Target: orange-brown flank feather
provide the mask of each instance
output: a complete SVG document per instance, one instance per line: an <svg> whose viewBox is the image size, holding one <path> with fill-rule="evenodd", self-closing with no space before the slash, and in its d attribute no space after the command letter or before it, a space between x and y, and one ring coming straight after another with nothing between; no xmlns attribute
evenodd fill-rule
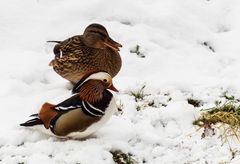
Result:
<svg viewBox="0 0 240 164"><path fill-rule="evenodd" d="M44 103L42 106L42 107L39 113L39 117L42 121L44 124L44 126L47 130L50 126L50 123L53 118L57 115L57 112L53 110L54 106L53 104L48 103Z"/></svg>

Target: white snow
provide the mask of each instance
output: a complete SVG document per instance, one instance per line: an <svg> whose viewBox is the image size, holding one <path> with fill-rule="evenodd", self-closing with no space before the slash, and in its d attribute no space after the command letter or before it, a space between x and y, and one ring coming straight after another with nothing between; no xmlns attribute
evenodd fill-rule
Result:
<svg viewBox="0 0 240 164"><path fill-rule="evenodd" d="M223 100L221 94L226 91L240 99L240 36L240 0L234 0L137 0L133 1L125 0L91 0L85 1L73 0L69 1L65 0L9 0L0 2L0 78L1 82L0 101L1 108L0 123L0 163L6 164L25 163L44 164L63 163L99 164L114 164L110 151L120 150L126 153L131 153L137 163L161 164L180 163L236 163L240 163L239 142L232 143L231 148L237 152L233 160L228 143L223 144L219 137L220 132L216 131L216 135L201 139L202 130L197 131L197 127L192 126L192 121L199 116L202 108L213 107L216 100ZM114 84L121 92L116 95L118 105L122 104L122 111L115 114L106 125L89 138L85 140L64 140L46 135L38 131L20 127L19 124L27 120L29 115L36 113L44 102L58 103L71 95L70 84L55 73L48 65L53 57L52 49L54 45L45 43L49 40L62 40L82 33L85 27L92 23L99 23L104 25L112 38L122 44L121 55L123 62L122 70L114 79ZM145 84L144 99L135 103L134 97L130 95L131 91L138 91ZM203 101L203 107L195 108L186 102L189 96ZM138 45L145 58L141 58L129 51ZM154 101L154 106L148 105ZM139 112L135 108L140 108Z"/></svg>

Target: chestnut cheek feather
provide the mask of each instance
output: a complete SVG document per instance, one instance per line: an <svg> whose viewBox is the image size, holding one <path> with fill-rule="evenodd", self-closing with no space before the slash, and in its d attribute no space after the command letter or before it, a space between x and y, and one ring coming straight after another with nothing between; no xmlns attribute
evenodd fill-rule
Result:
<svg viewBox="0 0 240 164"><path fill-rule="evenodd" d="M102 94L105 89L105 88L101 83L101 81L90 81L88 82L84 85L81 87L79 94L80 94L80 98L85 101L88 101L90 103L95 103L101 100L102 98Z"/></svg>

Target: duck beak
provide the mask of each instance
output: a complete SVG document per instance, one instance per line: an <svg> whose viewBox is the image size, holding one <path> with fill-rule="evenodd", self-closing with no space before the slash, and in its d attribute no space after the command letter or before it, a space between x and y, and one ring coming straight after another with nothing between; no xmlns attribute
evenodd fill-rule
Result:
<svg viewBox="0 0 240 164"><path fill-rule="evenodd" d="M107 89L113 90L111 91L120 92L112 85L114 84L110 85L111 86Z"/></svg>
<svg viewBox="0 0 240 164"><path fill-rule="evenodd" d="M109 37L107 41L103 43L105 44L104 45L110 48L115 51L120 51L120 49L119 48L123 46L119 43L113 40Z"/></svg>

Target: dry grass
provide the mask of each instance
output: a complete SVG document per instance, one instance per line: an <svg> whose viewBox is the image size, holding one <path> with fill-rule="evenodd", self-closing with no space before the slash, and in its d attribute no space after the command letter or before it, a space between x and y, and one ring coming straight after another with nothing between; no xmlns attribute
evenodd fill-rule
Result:
<svg viewBox="0 0 240 164"><path fill-rule="evenodd" d="M206 135L205 133L209 130L214 131L214 128L218 128L223 129L223 134L221 135L224 142L228 142L228 137L232 136L236 137L239 142L240 142L239 138L240 134L240 105L238 101L232 100L221 105L219 104L215 107L205 110L199 118L193 122L193 124L199 126L200 128L204 128L204 131L202 135L203 139ZM213 125L219 125L214 127L213 129Z"/></svg>

